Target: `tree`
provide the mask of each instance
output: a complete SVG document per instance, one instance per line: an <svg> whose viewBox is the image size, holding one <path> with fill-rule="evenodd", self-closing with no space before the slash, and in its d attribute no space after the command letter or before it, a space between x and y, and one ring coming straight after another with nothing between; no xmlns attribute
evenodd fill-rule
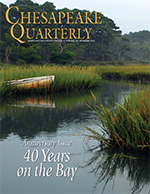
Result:
<svg viewBox="0 0 150 194"><path fill-rule="evenodd" d="M74 44L70 44L62 46L60 42L58 47L58 43L53 43L55 44L51 44L49 48L50 52L49 59L52 63L63 64L69 63L69 62L73 61L74 57L75 57L75 53L73 52L73 48L75 48L75 45Z"/></svg>
<svg viewBox="0 0 150 194"><path fill-rule="evenodd" d="M6 63L8 64L9 62L10 57L16 48L19 48L18 44L17 46L18 42L15 41L10 35L11 34L5 33L2 41L0 41L1 46L0 51L0 55L1 53L2 58L4 58Z"/></svg>
<svg viewBox="0 0 150 194"><path fill-rule="evenodd" d="M132 60L138 60L149 61L150 59L150 41L149 43L150 32L147 30L142 30L144 31L134 32L135 33L131 32L129 34L125 34L124 37L126 37L130 40L129 45L131 47L131 51L128 54Z"/></svg>
<svg viewBox="0 0 150 194"><path fill-rule="evenodd" d="M116 37L115 41L111 44L111 48L112 48L115 58L115 60L126 60L127 57L128 59L128 51L132 50L131 49L129 45L129 39L127 37L121 36L120 37Z"/></svg>
<svg viewBox="0 0 150 194"><path fill-rule="evenodd" d="M91 39L95 40L94 44L92 43L88 44L87 49L87 54L91 56L91 58L94 58L95 56L95 59L103 61L106 60L111 60L112 51L110 47L110 43L112 43L115 39L117 37L121 35L121 31L117 29L119 29L120 28L115 25L114 21L108 18L103 15L101 16L102 22L102 24L100 25L96 25L90 26L93 28L92 33Z"/></svg>
<svg viewBox="0 0 150 194"><path fill-rule="evenodd" d="M80 19L78 19L76 24L66 24L66 17L63 18L61 23L54 24L53 22L50 24L46 23L46 24L39 23L41 24L27 24L28 19L24 18L24 28L35 28L35 34L39 28L44 32L46 28L71 28L75 30L74 34L77 38L78 33L78 29L81 29L80 34L80 38L87 34L86 33L85 28L88 29L92 28L90 35L90 39L96 42L79 43L75 42L71 43L60 42L56 43L45 43L41 42L35 43L28 42L27 38L25 36L21 39L26 40L24 44L19 43L11 37L6 38L8 35L10 30L11 24L8 23L5 18L5 13L8 7L1 3L2 16L0 14L0 22L3 23L1 31L2 41L2 46L0 51L2 57L2 61L6 60L7 64L10 61L15 63L19 60L22 60L27 63L36 63L37 61L41 63L49 62L65 64L74 60L102 61L115 60L121 57L125 59L127 55L128 46L128 42L120 38L121 37L121 32L114 22L114 21L107 17L105 17L102 13L101 18L102 24L94 24L90 22L86 25L85 20L86 16L85 12L87 12L90 17L90 21L95 21L95 16L94 12L90 15L90 11L75 9L71 10L67 8L59 9L57 10L54 4L49 2L46 2L41 5L30 0L18 0L9 6L19 6L19 12L17 12L15 8L10 11L10 20L14 22L20 17L20 12L25 12L23 16L27 17L27 12L31 12L30 17L33 22L33 12L37 12L41 13L46 12L47 21L50 17L53 11L58 22L58 12L71 12L74 18L79 17L78 13L80 13L83 21L83 25ZM15 25L15 33L17 34L19 31L19 26ZM143 53L144 51L148 52L147 46L143 47ZM29 36L32 37L32 30L29 31ZM46 21L39 14L40 20ZM58 36L61 35L61 30L58 30ZM55 32L54 29L51 33L52 37ZM112 47L114 41L117 47ZM69 36L69 29L68 34ZM7 33L7 35L4 34Z"/></svg>
<svg viewBox="0 0 150 194"><path fill-rule="evenodd" d="M4 5L4 4L0 2L0 39L1 41L3 36L4 38L4 34L8 31L10 26L6 20L5 17L6 10L8 9L7 5Z"/></svg>
<svg viewBox="0 0 150 194"><path fill-rule="evenodd" d="M37 61L41 59L41 56L38 55L37 52L40 48L40 46L32 45L31 45L27 47L20 47L20 52L19 50L18 58L22 59L22 60L26 62L24 63L31 64L29 63L39 62Z"/></svg>

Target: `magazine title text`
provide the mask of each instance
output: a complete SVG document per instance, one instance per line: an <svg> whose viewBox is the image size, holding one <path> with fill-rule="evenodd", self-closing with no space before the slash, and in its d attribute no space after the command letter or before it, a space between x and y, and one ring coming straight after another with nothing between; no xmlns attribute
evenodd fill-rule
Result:
<svg viewBox="0 0 150 194"><path fill-rule="evenodd" d="M29 40L35 39L36 40L56 40L79 39L77 40L84 39L90 39L90 34L92 30L91 25L96 24L102 24L101 16L101 12L85 12L81 14L81 12L77 12L76 14L73 12L54 12L48 13L45 11L41 12L43 13L37 12L20 12L19 8L17 6L13 6L6 10L6 20L12 25L10 29L10 33L12 37L21 43L25 43L24 37L25 37ZM18 13L18 18L14 17L11 17L11 12L12 10L16 12L16 16ZM78 25L79 26L84 24L84 28L79 27L75 28L74 25ZM34 29L33 25L37 25ZM48 28L50 24L51 28ZM18 28L19 30L19 35L18 32ZM32 24L32 28L30 27ZM45 25L44 29L43 25ZM23 26L25 25L26 27Z"/></svg>

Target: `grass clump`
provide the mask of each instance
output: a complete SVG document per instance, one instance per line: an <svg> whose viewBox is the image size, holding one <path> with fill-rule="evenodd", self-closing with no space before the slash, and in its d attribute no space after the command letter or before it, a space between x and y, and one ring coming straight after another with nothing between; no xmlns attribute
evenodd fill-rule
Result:
<svg viewBox="0 0 150 194"><path fill-rule="evenodd" d="M22 66L16 66L10 65L12 66L5 66L1 67L0 78L1 76L0 87L1 97L9 96L20 93L20 94L27 93L40 93L63 92L81 91L100 86L101 82L101 76L99 75L95 72L91 72L89 68L83 68L75 66L74 67L66 66L54 66L56 65L51 66L47 65L43 66L38 66L34 65L28 66L30 65ZM46 84L45 86L46 87L42 89L37 87L36 89L27 91L25 88L21 89L17 89L17 87L13 85L9 85L5 84L7 81L21 79L25 78L29 78L42 76L46 76L48 75L55 75L55 79L53 84L52 84L50 88L47 88Z"/></svg>
<svg viewBox="0 0 150 194"><path fill-rule="evenodd" d="M111 65L108 65L104 66L96 66L95 69L97 73L101 73L102 77L105 79L119 79L130 80L134 80L149 81L150 79L150 65L115 65L117 66Z"/></svg>
<svg viewBox="0 0 150 194"><path fill-rule="evenodd" d="M88 137L91 137L99 141L109 147L119 147L123 150L124 149L132 150L133 149L139 151L143 150L144 151L149 152L150 144L150 100L149 102L150 96L150 89L145 87L144 91L136 92L138 91L132 91L129 95L128 97L124 97L124 102L125 103L121 104L116 103L115 109L112 107L108 107L110 108L104 107L101 103L98 107L97 105L94 110L99 119L101 123L102 124L96 124L102 129L100 130L102 131L98 132L93 129L86 127L86 128L93 134Z"/></svg>

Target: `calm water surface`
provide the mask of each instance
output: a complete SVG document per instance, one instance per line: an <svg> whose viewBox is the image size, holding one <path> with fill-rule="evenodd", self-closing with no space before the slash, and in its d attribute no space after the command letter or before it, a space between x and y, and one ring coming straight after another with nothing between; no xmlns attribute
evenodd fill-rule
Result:
<svg viewBox="0 0 150 194"><path fill-rule="evenodd" d="M97 117L92 110L87 105L94 106L95 102L90 92L74 94L59 94L45 97L41 96L28 96L16 99L12 102L8 101L1 103L1 109L0 158L0 193L18 193L22 194L39 193L101 193L138 193L145 194L149 193L150 187L149 165L150 159L143 156L136 160L125 158L113 160L108 159L100 161L102 157L109 155L111 151L106 152L100 150L98 142L86 139L83 135L88 133L83 126L89 126L99 131L98 127L89 120L98 121ZM129 94L129 84L108 82L104 82L101 88L92 91L97 99L97 103L101 102L106 106L114 101L121 103L123 101L121 97Z"/></svg>

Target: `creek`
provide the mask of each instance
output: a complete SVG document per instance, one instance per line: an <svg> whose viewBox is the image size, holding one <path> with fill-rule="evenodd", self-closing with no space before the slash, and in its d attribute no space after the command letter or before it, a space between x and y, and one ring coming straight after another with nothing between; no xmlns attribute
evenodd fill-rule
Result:
<svg viewBox="0 0 150 194"><path fill-rule="evenodd" d="M129 83L125 83L120 81L104 81L100 88L92 90L96 98L96 102L90 92L75 93L65 94L66 93L53 94L50 96L30 96L18 97L12 101L1 102L1 109L0 150L0 193L18 193L22 194L41 193L41 194L48 193L107 193L134 193L138 192L143 194L150 192L150 158L142 156L141 158L136 160L130 158L120 159L120 161L100 160L106 153L99 151L99 145L97 141L91 140L84 136L90 133L86 131L85 126L100 130L98 126L90 121L99 122L97 117L92 109L96 103L102 103L105 107L114 102L123 103L122 99L123 95L128 95L130 87ZM133 88L139 85L133 84Z"/></svg>

